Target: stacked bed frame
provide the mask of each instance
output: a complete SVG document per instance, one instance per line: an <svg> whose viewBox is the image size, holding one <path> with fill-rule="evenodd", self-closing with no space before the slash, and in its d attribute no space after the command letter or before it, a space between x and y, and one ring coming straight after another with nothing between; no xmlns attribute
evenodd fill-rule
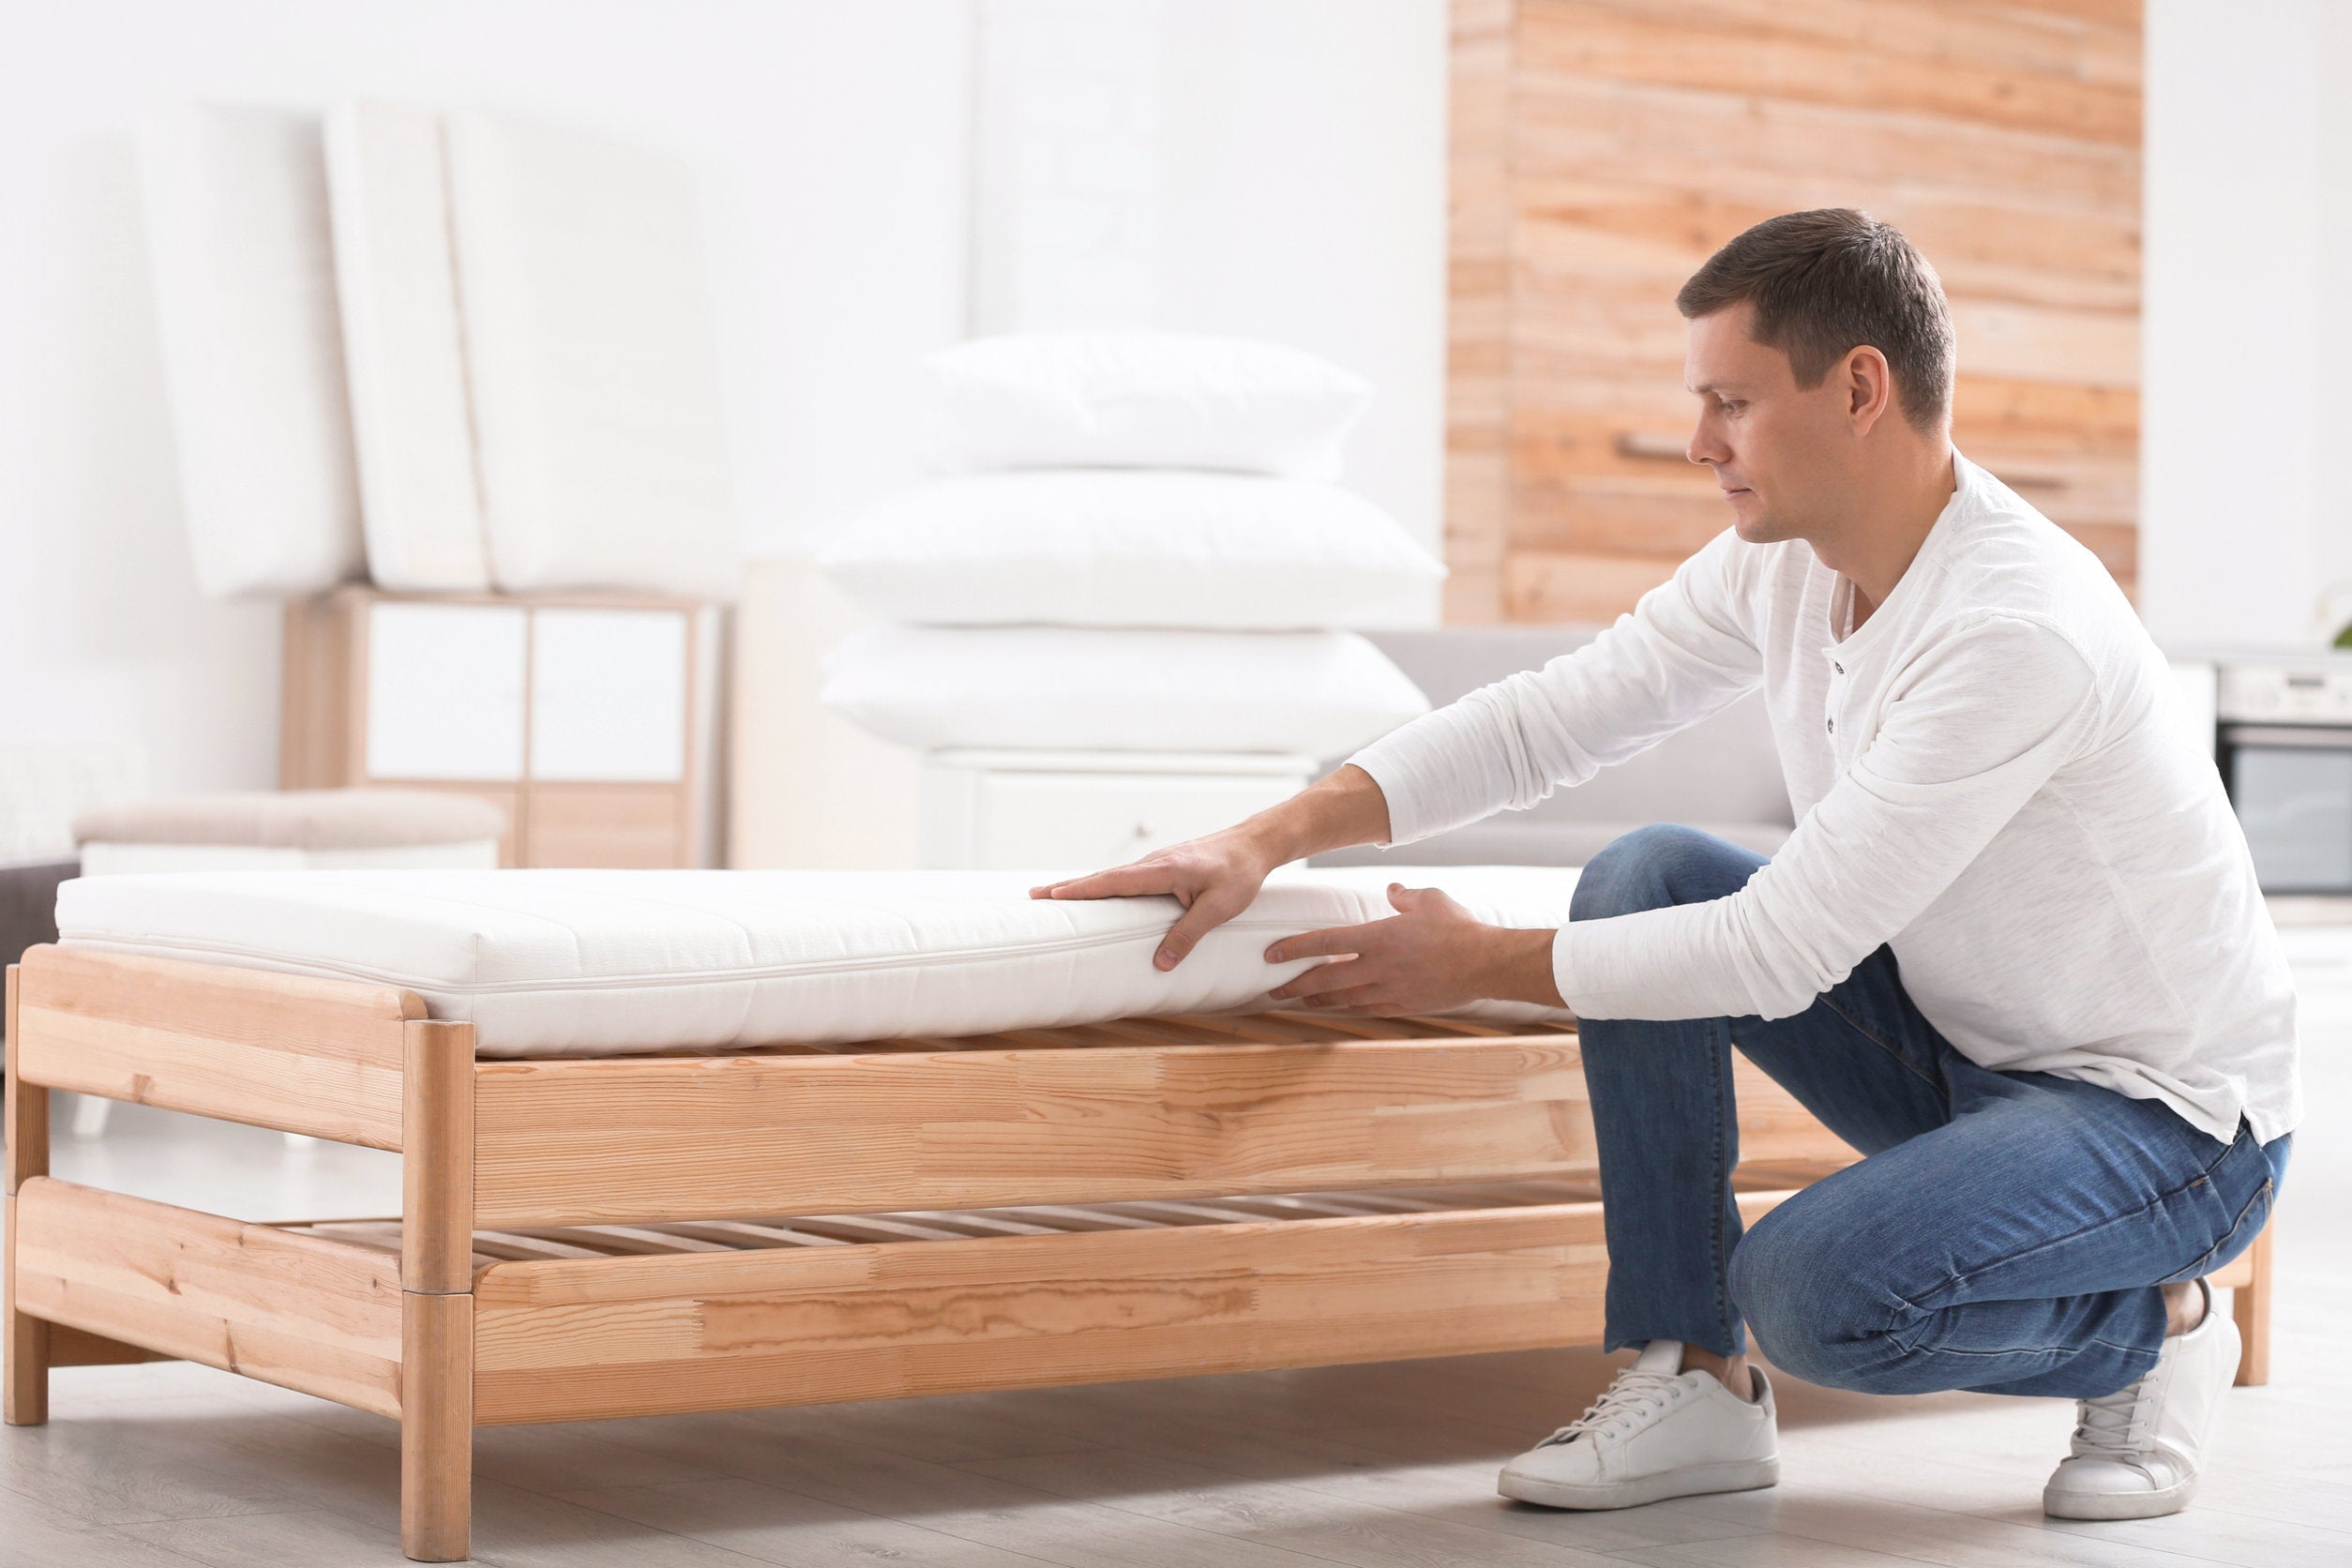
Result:
<svg viewBox="0 0 2352 1568"><path fill-rule="evenodd" d="M8 970L7 1421L43 1423L51 1366L184 1358L342 1402L400 1422L403 1549L419 1561L467 1556L474 1426L745 1408L1589 1344L1601 1338L1606 1263L1590 1117L1572 1029L1273 1013L697 1055L476 1061L472 1024L432 1019L415 993L375 985L47 945ZM49 1177L47 1091L56 1087L400 1153L402 1214L376 1220L251 1224ZM1750 1218L1855 1156L1741 1060L1741 1209ZM2237 1286L2247 1383L2267 1379L2269 1237L2214 1282Z"/></svg>

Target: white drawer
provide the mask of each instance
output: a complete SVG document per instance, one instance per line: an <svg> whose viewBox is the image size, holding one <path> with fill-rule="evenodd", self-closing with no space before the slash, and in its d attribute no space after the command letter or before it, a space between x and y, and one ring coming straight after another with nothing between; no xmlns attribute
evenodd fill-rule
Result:
<svg viewBox="0 0 2352 1568"><path fill-rule="evenodd" d="M523 769L526 611L514 605L385 601L368 605L366 628L366 776L370 780L518 780Z"/></svg>
<svg viewBox="0 0 2352 1568"><path fill-rule="evenodd" d="M936 765L924 769L922 860L929 867L1086 869L1119 864L1163 847L1223 828L1288 797L1308 782L1306 775L1142 774L979 770Z"/></svg>

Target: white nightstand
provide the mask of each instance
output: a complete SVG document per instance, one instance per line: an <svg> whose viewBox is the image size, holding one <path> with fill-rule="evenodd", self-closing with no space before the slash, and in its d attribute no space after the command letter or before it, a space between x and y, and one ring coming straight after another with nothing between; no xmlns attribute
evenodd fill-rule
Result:
<svg viewBox="0 0 2352 1568"><path fill-rule="evenodd" d="M1290 795L1313 780L1319 763L1305 756L1247 753L1140 753L956 749L930 753L920 770L919 862L927 868L1091 869L1121 864L1154 850L1229 825Z"/></svg>

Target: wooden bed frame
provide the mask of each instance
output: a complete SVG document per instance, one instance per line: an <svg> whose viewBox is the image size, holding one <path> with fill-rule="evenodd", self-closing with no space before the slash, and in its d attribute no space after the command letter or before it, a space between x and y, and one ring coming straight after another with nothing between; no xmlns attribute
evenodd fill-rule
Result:
<svg viewBox="0 0 2352 1568"><path fill-rule="evenodd" d="M870 1398L1596 1343L1606 1270L1590 1118L1572 1030L1270 1013L706 1055L476 1062L471 1024L430 1019L415 993L378 986L43 945L8 970L6 1421L42 1424L51 1366L186 1358L393 1417L401 1423L402 1546L416 1560L467 1557L474 1426ZM57 1087L400 1153L403 1212L385 1220L251 1224L49 1177L47 1091ZM1854 1155L1741 1060L1741 1206L1750 1218ZM2248 1383L2267 1379L2269 1236L2214 1282L2236 1286Z"/></svg>

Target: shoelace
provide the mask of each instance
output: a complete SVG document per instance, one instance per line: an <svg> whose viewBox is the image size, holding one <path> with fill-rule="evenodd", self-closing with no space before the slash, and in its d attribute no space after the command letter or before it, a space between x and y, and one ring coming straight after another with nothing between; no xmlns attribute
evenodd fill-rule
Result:
<svg viewBox="0 0 2352 1568"><path fill-rule="evenodd" d="M2148 1425L2143 1413L2142 1383L2135 1382L2111 1395L2078 1401L2078 1422L2073 1436L2073 1452L2076 1456L2111 1458L2122 1462L2133 1462L2144 1455L2148 1445Z"/></svg>
<svg viewBox="0 0 2352 1568"><path fill-rule="evenodd" d="M1647 1408L1680 1397L1684 1388L1676 1375L1639 1371L1623 1369L1578 1420L1560 1428L1537 1446L1548 1446L1570 1441L1586 1433L1598 1433L1621 1420L1639 1415Z"/></svg>

